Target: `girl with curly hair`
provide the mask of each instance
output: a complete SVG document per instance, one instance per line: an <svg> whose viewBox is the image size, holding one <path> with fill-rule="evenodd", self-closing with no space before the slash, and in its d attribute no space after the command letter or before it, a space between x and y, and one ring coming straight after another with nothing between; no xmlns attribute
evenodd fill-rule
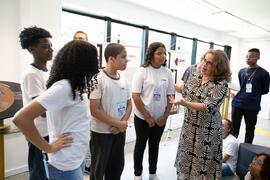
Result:
<svg viewBox="0 0 270 180"><path fill-rule="evenodd" d="M81 167L88 147L89 139L89 128L90 117L88 96L90 95L90 91L95 85L95 76L93 80L89 80L98 73L98 65L97 52L96 47L87 42L74 40L68 43L60 50L55 59L52 67L49 79L47 83L47 90L18 112L14 117L13 121L30 142L40 149L50 154L48 164L50 180L83 180L83 173ZM37 130L34 124L34 119L44 113L46 110L47 116L49 136L49 143L45 141Z"/></svg>

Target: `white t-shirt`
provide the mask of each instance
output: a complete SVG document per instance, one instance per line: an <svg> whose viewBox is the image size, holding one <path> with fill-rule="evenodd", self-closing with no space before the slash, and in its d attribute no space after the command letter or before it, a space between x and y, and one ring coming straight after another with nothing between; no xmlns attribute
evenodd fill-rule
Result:
<svg viewBox="0 0 270 180"><path fill-rule="evenodd" d="M167 95L173 95L174 93L173 78L172 72L167 68L163 66L157 69L152 67L150 64L148 67L141 67L135 72L132 83L132 92L135 93L141 93L141 98L144 104L146 109L151 115L154 119L157 119L164 114L166 106L167 106ZM144 119L142 114L138 111L136 107L135 108L135 115L142 119Z"/></svg>
<svg viewBox="0 0 270 180"><path fill-rule="evenodd" d="M90 132L90 118L89 101L86 94L83 94L83 100L81 100L78 92L77 91L75 100L73 100L73 96L72 91L69 81L65 79L54 83L51 87L36 99L47 111L47 116L49 136L50 142L52 142L54 138L61 134L66 132L70 132L73 138L73 142L70 147L64 148L54 153L49 154L49 163L58 169L64 171L73 170L77 168L81 165L83 161L88 148L90 137L89 130Z"/></svg>
<svg viewBox="0 0 270 180"><path fill-rule="evenodd" d="M239 145L236 138L232 135L230 134L224 139L223 140L223 154L225 153L229 155L230 157L225 163L229 165L230 169L235 173L236 171L236 167L237 163L238 153Z"/></svg>
<svg viewBox="0 0 270 180"><path fill-rule="evenodd" d="M21 85L22 94L23 100L23 104L24 106L31 102L33 98L38 96L42 94L46 89L46 82L48 78L49 74L49 73L38 69L34 66L30 65L25 71L22 76ZM35 124L39 132L43 137L48 136L47 123L46 118L39 116L34 121Z"/></svg>
<svg viewBox="0 0 270 180"><path fill-rule="evenodd" d="M101 104L100 108L108 115L114 118L119 120L123 117L126 112L127 104L127 102L130 98L130 92L125 78L119 74L120 79L113 79L105 74L102 70L97 77L98 85L97 83L97 88L92 91L90 95L90 99L99 99L101 100ZM108 134L112 132L108 131L111 126L97 119L92 116L91 119L91 130L95 132Z"/></svg>

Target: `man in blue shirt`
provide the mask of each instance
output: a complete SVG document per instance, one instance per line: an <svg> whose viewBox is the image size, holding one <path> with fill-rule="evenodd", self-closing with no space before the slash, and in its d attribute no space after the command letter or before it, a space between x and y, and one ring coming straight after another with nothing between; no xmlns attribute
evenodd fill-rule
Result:
<svg viewBox="0 0 270 180"><path fill-rule="evenodd" d="M261 99L261 95L269 93L269 74L266 70L261 67L257 65L257 62L260 58L260 52L258 48L253 48L248 51L246 58L246 62L248 66L247 68L244 68L239 71L238 76L240 85L240 89L234 97L232 101L232 117L231 115L233 126L233 131L238 138L241 121L243 115L246 126L245 143L252 143L254 136L254 132L257 121L257 115L261 108L260 105Z"/></svg>

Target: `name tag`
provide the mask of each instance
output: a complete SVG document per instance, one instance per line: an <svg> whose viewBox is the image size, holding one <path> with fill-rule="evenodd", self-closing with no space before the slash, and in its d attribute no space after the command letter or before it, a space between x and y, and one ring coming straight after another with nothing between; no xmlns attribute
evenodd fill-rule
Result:
<svg viewBox="0 0 270 180"><path fill-rule="evenodd" d="M246 93L252 93L252 84L251 83L247 83L246 86Z"/></svg>
<svg viewBox="0 0 270 180"><path fill-rule="evenodd" d="M156 87L154 90L153 96L153 100L156 101L160 101L161 97L161 88L160 87Z"/></svg>
<svg viewBox="0 0 270 180"><path fill-rule="evenodd" d="M126 102L122 101L123 102L118 102L117 105L118 114L121 116L123 116L125 114L126 108Z"/></svg>

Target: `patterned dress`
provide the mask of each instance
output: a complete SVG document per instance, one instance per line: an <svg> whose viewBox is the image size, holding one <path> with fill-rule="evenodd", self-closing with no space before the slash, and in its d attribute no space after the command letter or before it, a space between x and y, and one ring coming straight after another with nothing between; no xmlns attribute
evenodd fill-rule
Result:
<svg viewBox="0 0 270 180"><path fill-rule="evenodd" d="M180 137L175 166L177 170L177 180L212 180L221 179L222 142L221 122L220 107L226 95L228 88L227 82L225 80L217 81L209 81L208 83L201 85L202 77L198 74L194 74L185 84L182 90L182 95L187 101L204 103L206 107L206 111L198 111L186 108L185 109L185 116Z"/></svg>

